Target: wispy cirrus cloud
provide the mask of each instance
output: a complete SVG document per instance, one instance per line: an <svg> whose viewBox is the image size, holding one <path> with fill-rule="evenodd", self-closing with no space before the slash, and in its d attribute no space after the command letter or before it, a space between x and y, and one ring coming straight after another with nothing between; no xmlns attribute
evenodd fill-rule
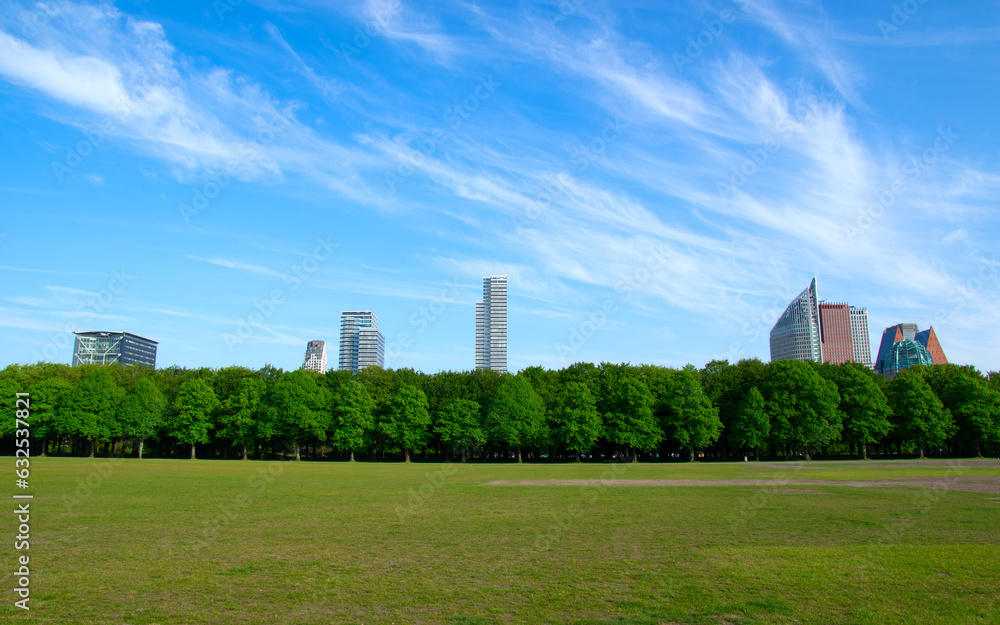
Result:
<svg viewBox="0 0 1000 625"><path fill-rule="evenodd" d="M245 263L219 258L204 258L188 255L187 258L193 260L227 268L251 274L275 278L281 278L287 274L263 266L250 263Z"/></svg>

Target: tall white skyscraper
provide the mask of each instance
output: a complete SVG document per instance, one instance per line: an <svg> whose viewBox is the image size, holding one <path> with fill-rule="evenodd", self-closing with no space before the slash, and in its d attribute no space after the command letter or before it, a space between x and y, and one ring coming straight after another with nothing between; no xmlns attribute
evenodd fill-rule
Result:
<svg viewBox="0 0 1000 625"><path fill-rule="evenodd" d="M325 346L325 341L320 340L308 341L304 362L302 369L316 371L320 373L325 373L327 369L327 358Z"/></svg>
<svg viewBox="0 0 1000 625"><path fill-rule="evenodd" d="M850 313L851 331L854 354L854 361L869 368L873 368L871 345L869 329L868 314L867 308L862 308L850 307Z"/></svg>
<svg viewBox="0 0 1000 625"><path fill-rule="evenodd" d="M507 276L490 276L483 279L483 301L476 304L476 369L490 369L501 372L507 372Z"/></svg>
<svg viewBox="0 0 1000 625"><path fill-rule="evenodd" d="M384 366L385 341L384 336L378 329L378 320L372 311L343 311L341 319L341 329L339 359L339 369L356 372L367 366Z"/></svg>

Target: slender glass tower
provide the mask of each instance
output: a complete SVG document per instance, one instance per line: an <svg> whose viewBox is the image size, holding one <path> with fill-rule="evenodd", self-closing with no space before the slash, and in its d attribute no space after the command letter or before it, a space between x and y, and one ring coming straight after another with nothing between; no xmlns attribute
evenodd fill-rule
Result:
<svg viewBox="0 0 1000 625"><path fill-rule="evenodd" d="M507 276L490 276L483 278L483 301L476 304L476 369L490 369L501 372L507 372Z"/></svg>
<svg viewBox="0 0 1000 625"><path fill-rule="evenodd" d="M384 366L385 341L384 336L378 329L378 320L372 311L343 311L341 319L341 329L339 359L339 369L356 372L367 366Z"/></svg>

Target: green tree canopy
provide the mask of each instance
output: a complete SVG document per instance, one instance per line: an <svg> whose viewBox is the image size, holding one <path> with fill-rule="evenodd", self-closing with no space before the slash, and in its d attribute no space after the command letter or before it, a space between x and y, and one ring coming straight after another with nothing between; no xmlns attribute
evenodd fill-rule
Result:
<svg viewBox="0 0 1000 625"><path fill-rule="evenodd" d="M118 417L124 436L131 437L139 441L138 456L141 459L144 441L154 435L157 429L164 420L167 406L167 400L151 379L142 376L126 392L123 400L119 406Z"/></svg>
<svg viewBox="0 0 1000 625"><path fill-rule="evenodd" d="M867 459L867 446L878 442L885 438L891 427L889 418L891 411L885 395L868 370L860 364L851 362L841 365L824 365L819 369L822 376L836 384L840 398L839 409L843 425L843 437L846 441L859 444L861 457Z"/></svg>
<svg viewBox="0 0 1000 625"><path fill-rule="evenodd" d="M740 448L747 448L758 450L767 443L770 432L770 419L766 411L765 400L755 385L747 393L743 400L739 403L734 420L731 425L730 440Z"/></svg>
<svg viewBox="0 0 1000 625"><path fill-rule="evenodd" d="M704 448L718 440L722 430L718 409L714 407L708 397L704 394L699 377L693 368L686 368L678 371L668 370L661 377L664 383L658 386L655 393L657 410L664 433L681 448L689 451L691 461L695 460L695 450Z"/></svg>
<svg viewBox="0 0 1000 625"><path fill-rule="evenodd" d="M317 384L314 374L301 370L296 370L281 376L275 383L269 398L269 409L280 433L292 441L296 460L301 460L301 444L310 441L325 441L327 432L330 428L330 414L328 410L329 394L326 388Z"/></svg>
<svg viewBox="0 0 1000 625"><path fill-rule="evenodd" d="M71 435L76 429L72 423L67 421L64 415L67 411L64 407L66 399L73 388L67 380L57 375L40 380L33 385L30 392L32 423L32 436L45 440L54 436ZM45 452L44 445L41 449L43 456Z"/></svg>
<svg viewBox="0 0 1000 625"><path fill-rule="evenodd" d="M784 445L804 445L808 460L810 446L822 446L838 439L841 428L840 415L837 410L840 399L834 383L821 377L812 364L796 360L781 360L770 363L764 385L763 394L766 400L766 409L772 420L771 431L775 442Z"/></svg>
<svg viewBox="0 0 1000 625"><path fill-rule="evenodd" d="M896 433L904 439L918 444L921 458L926 449L941 446L956 430L952 416L925 380L918 367L899 372L887 385L886 395L892 411L891 422Z"/></svg>
<svg viewBox="0 0 1000 625"><path fill-rule="evenodd" d="M117 385L106 367L97 367L85 374L78 385L66 396L65 401L68 421L74 424L78 434L89 441L89 455L93 456L96 441L109 439L113 435L120 435L120 426L116 418L118 405L126 392Z"/></svg>
<svg viewBox="0 0 1000 625"><path fill-rule="evenodd" d="M632 450L648 451L654 449L662 439L663 433L653 412L654 397L645 383L632 374L613 376L607 385L604 418L605 436L612 444L626 447L630 455Z"/></svg>
<svg viewBox="0 0 1000 625"><path fill-rule="evenodd" d="M555 441L569 451L576 453L579 460L579 454L589 452L603 434L603 424L596 406L596 401L587 385L582 382L568 382L562 386L554 400L554 406L550 413L552 417L550 428Z"/></svg>
<svg viewBox="0 0 1000 625"><path fill-rule="evenodd" d="M173 410L165 423L168 434L183 444L191 446L190 458L195 459L195 444L204 444L210 442L209 432L213 426L213 419L220 404L213 389L205 379L197 377L183 382L178 390Z"/></svg>
<svg viewBox="0 0 1000 625"><path fill-rule="evenodd" d="M334 447L339 450L350 454L350 461L354 461L354 452L367 444L374 425L374 413L375 403L368 394L364 386L349 376L331 388L330 398L331 424L332 430L331 441Z"/></svg>
<svg viewBox="0 0 1000 625"><path fill-rule="evenodd" d="M486 422L486 432L488 440L499 445L506 445L517 450L518 462L522 462L522 447L536 445L544 442L546 433L545 422L545 408L543 402L525 378L517 375L506 375L489 406Z"/></svg>
<svg viewBox="0 0 1000 625"><path fill-rule="evenodd" d="M477 402L465 399L454 399L443 406L437 414L433 428L441 443L452 448L461 448L463 462L467 457L469 448L481 445L487 440L481 425L480 412L480 407Z"/></svg>
<svg viewBox="0 0 1000 625"><path fill-rule="evenodd" d="M262 402L267 386L263 378L255 374L250 376L241 376L235 380L235 387L227 388L229 384L221 386L228 390L219 412L217 434L220 438L229 441L240 448L242 459L247 459L247 447L256 443L258 434L257 425L263 416Z"/></svg>
<svg viewBox="0 0 1000 625"><path fill-rule="evenodd" d="M378 427L389 442L399 447L404 452L404 461L409 463L411 450L420 450L424 446L431 420L426 397L422 390L410 384L403 384L389 401L387 410L379 422Z"/></svg>

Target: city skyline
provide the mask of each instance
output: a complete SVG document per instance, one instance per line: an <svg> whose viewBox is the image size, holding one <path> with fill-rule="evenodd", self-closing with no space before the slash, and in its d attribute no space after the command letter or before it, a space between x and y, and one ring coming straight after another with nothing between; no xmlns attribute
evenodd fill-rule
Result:
<svg viewBox="0 0 1000 625"><path fill-rule="evenodd" d="M336 312L361 307L378 311L386 342L385 366L434 372L475 366L475 309L484 275L509 276L509 371L536 365L557 369L576 361L640 362L670 366L769 356L769 329L811 276L821 276L823 293L867 307L871 347L882 329L905 320L936 329L953 362L994 370L1000 348L996 243L1000 236L1000 153L996 151L999 37L989 25L1000 19L996 3L924 3L902 24L893 24L892 5L713 1L626 6L572 2L560 6L482 2L316 4L299 0L211 4L11 1L0 17L0 101L4 106L0 183L6 209L0 229L0 363L71 362L75 331L117 327L158 339L157 365L299 368L307 341L340 334Z"/></svg>
<svg viewBox="0 0 1000 625"><path fill-rule="evenodd" d="M816 362L839 364L852 361L873 369L867 308L851 306L847 303L824 300L818 296L817 277L813 277L808 287L792 300L772 327L769 337L771 362L784 359L792 359Z"/></svg>

